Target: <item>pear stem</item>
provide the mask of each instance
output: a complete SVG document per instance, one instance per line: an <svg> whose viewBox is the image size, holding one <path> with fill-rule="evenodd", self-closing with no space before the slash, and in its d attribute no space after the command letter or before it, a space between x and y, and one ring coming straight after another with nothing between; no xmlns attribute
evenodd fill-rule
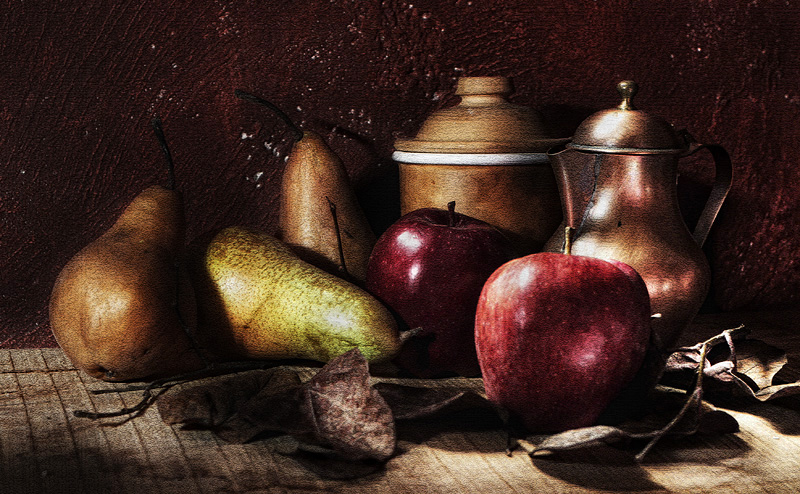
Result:
<svg viewBox="0 0 800 494"><path fill-rule="evenodd" d="M564 234L564 242L562 250L562 253L566 255L571 255L572 245L575 228L570 226L566 226Z"/></svg>
<svg viewBox="0 0 800 494"><path fill-rule="evenodd" d="M164 134L161 120L157 117L154 117L151 122L153 130L163 152L165 157L168 169L168 181L166 188L170 190L175 190L176 186L176 183L174 167L174 162Z"/></svg>
<svg viewBox="0 0 800 494"><path fill-rule="evenodd" d="M303 131L293 122L289 116L274 104L262 98L239 89L234 90L235 97L267 107L286 123L286 124L295 135L297 141L301 140L303 136Z"/></svg>
<svg viewBox="0 0 800 494"><path fill-rule="evenodd" d="M334 229L337 241L338 253L340 261L340 266L344 276L349 279L350 277L346 264L340 227L339 225L336 205L328 196L324 196L328 202L334 225Z"/></svg>
<svg viewBox="0 0 800 494"><path fill-rule="evenodd" d="M193 349L204 364L208 363L206 358L200 349L199 346L183 316L180 309L181 276L180 265L176 261L175 268L175 282L176 290L174 304L179 323L188 337ZM176 189L176 183L174 163L167 141L165 137L161 121L158 117L154 117L151 122L154 133L161 147L165 157L168 169L168 181L166 188L173 191Z"/></svg>

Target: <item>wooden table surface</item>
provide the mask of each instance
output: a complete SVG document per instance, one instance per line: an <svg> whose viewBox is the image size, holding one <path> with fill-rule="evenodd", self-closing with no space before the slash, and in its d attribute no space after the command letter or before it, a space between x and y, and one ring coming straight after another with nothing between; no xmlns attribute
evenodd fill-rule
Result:
<svg viewBox="0 0 800 494"><path fill-rule="evenodd" d="M0 350L0 493L156 493L160 492L201 493L233 492L266 493L355 492L419 493L636 492L711 492L715 493L800 492L800 399L790 397L767 403L742 403L729 412L740 422L740 433L661 440L640 465L633 461L628 452L607 445L553 456L530 457L520 450L510 457L505 454L505 433L496 427L460 426L443 421L399 427L399 453L388 462L384 470L356 480L329 480L320 478L289 457L275 452L270 440L241 444L226 443L209 432L164 425L155 408L119 426L104 426L90 420L73 416L73 409L107 410L135 403L140 395L134 392L93 395L88 391L110 386L75 370L59 349ZM800 375L800 325L797 310L780 312L699 316L685 338L694 343L744 321L752 331L751 336L788 350L787 375Z"/></svg>

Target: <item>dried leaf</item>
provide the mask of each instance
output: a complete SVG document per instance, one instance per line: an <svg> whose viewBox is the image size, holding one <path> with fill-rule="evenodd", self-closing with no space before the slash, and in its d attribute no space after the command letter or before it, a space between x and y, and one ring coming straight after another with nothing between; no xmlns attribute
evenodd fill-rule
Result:
<svg viewBox="0 0 800 494"><path fill-rule="evenodd" d="M367 361L357 348L347 352L326 364L315 377L310 380L305 389L314 417L316 439L322 444L328 444L348 458L356 460L373 459L384 461L391 457L396 447L396 433L392 411L378 391L371 387Z"/></svg>
<svg viewBox="0 0 800 494"><path fill-rule="evenodd" d="M700 359L700 345L696 345L691 347L683 347L676 350L669 355L666 361L665 370L667 372L678 372L686 370L691 371L696 370Z"/></svg>
<svg viewBox="0 0 800 494"><path fill-rule="evenodd" d="M699 366L702 343L694 346L680 348L671 354L667 359L665 370L666 373L682 373L691 378ZM715 362L707 357L704 362L704 376L726 382L734 380L731 376L735 368L734 362L730 360L724 360ZM687 388L689 384L687 381Z"/></svg>
<svg viewBox="0 0 800 494"><path fill-rule="evenodd" d="M770 345L762 341L753 339L747 339L735 343L737 360L736 370L740 373L745 375L752 380L759 389L766 388L773 385L773 380L776 374L784 367L787 362L787 357L785 351Z"/></svg>
<svg viewBox="0 0 800 494"><path fill-rule="evenodd" d="M193 386L164 397L158 404L159 412L166 423L210 428L224 440L237 443L250 441L267 432L289 434L301 441L331 448L345 459L386 461L393 453L397 442L392 412L377 390L371 387L367 363L360 351L354 349L330 361L307 383L301 384L295 372L285 369L277 368L238 374L221 380L203 380Z"/></svg>
<svg viewBox="0 0 800 494"><path fill-rule="evenodd" d="M621 441L631 439L631 434L619 428L611 426L599 425L569 430L549 436L536 446L532 453L543 452L551 452L582 448L593 446L600 443L612 443Z"/></svg>
<svg viewBox="0 0 800 494"><path fill-rule="evenodd" d="M703 374L713 380L707 387L708 394L717 398L723 398L735 396L743 396L761 401L766 401L781 397L800 394L800 381L790 383L774 384L775 377L787 362L786 354L783 350L756 339L745 338L729 342L730 348L719 348L709 352L709 359L705 360ZM667 383L688 388L691 384L691 378L698 366L702 344L680 348L669 356L665 373Z"/></svg>
<svg viewBox="0 0 800 494"><path fill-rule="evenodd" d="M168 424L175 424L179 423L201 427L214 427L223 424L239 411L241 407L255 396L261 394L266 396L300 384L300 379L296 372L283 368L273 368L249 371L230 376L222 376L207 378L188 388L177 393L167 393L158 401L158 411L163 421Z"/></svg>
<svg viewBox="0 0 800 494"><path fill-rule="evenodd" d="M732 382L735 378L734 374L736 369L735 363L729 360L726 360L721 362L717 362L716 364L708 365L704 369L704 376L724 382Z"/></svg>
<svg viewBox="0 0 800 494"><path fill-rule="evenodd" d="M429 417L444 413L472 409L485 409L494 410L489 401L473 391L450 387L432 388L412 386L385 382L374 385L392 410L395 420L409 420Z"/></svg>

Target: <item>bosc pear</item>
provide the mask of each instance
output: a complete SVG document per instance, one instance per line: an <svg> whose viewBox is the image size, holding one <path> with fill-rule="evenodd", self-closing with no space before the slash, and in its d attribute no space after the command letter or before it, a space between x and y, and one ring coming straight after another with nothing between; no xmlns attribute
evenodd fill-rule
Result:
<svg viewBox="0 0 800 494"><path fill-rule="evenodd" d="M94 377L109 381L130 381L169 376L203 367L204 361L196 351L189 335L196 321L195 298L188 273L181 263L185 225L182 196L174 187L171 162L165 143L161 140L169 161L171 178L169 186L153 185L137 195L108 230L81 250L63 267L53 287L49 307L51 328L57 342L74 365ZM158 135L162 140L159 122L153 121Z"/></svg>
<svg viewBox="0 0 800 494"><path fill-rule="evenodd" d="M282 179L279 223L282 240L310 262L334 273L343 270L359 282L364 282L370 253L376 242L376 238L351 186L346 170L341 160L317 133L306 131L291 151ZM337 231L341 241L341 252L338 244Z"/></svg>
<svg viewBox="0 0 800 494"><path fill-rule="evenodd" d="M291 128L297 139L291 150L282 176L280 200L279 227L281 240L288 245L304 260L327 271L362 284L365 280L369 257L377 239L358 200L343 163L320 135L313 132L300 130L286 114L269 102L251 94L238 90L235 94L241 98L270 108Z"/></svg>
<svg viewBox="0 0 800 494"><path fill-rule="evenodd" d="M215 350L222 359L304 359L325 362L357 346L368 361L375 363L390 360L400 347L399 333L395 319L385 306L358 286L303 261L282 242L269 234L237 226L221 230L198 253L192 270L198 292L200 325L199 335L204 347Z"/></svg>

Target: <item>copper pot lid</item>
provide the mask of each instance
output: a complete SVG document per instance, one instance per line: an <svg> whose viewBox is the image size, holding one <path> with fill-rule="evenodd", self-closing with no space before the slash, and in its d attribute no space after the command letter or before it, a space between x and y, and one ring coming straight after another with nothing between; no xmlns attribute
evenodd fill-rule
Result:
<svg viewBox="0 0 800 494"><path fill-rule="evenodd" d="M415 137L410 139L400 138L395 143L395 149L402 153L543 153L553 146L565 143L569 139L553 139L548 136L539 113L528 107L511 103L507 99L513 91L510 79L506 77L460 77L457 82L456 95L462 98L457 105L439 110L430 115L422 125Z"/></svg>
<svg viewBox="0 0 800 494"><path fill-rule="evenodd" d="M632 101L638 90L638 85L633 81L623 81L617 84L617 89L622 99L621 103L615 108L600 111L586 118L579 126L567 147L581 151L601 153L630 154L678 154L684 152L688 147L686 142L670 123L660 117L646 113L635 108Z"/></svg>

